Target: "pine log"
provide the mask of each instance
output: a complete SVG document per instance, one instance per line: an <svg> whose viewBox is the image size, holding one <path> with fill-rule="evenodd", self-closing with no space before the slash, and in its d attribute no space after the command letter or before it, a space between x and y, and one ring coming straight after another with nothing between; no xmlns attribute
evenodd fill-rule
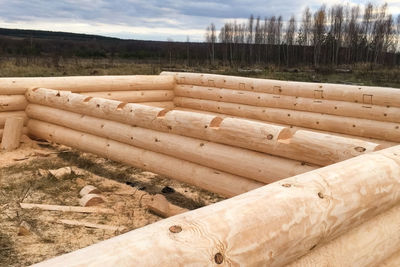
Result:
<svg viewBox="0 0 400 267"><path fill-rule="evenodd" d="M370 104L354 103L321 99L306 98L300 97L270 94L246 91L216 88L185 85L177 85L175 88L175 93L177 96L233 103L262 107L266 107L305 111L349 117L392 122L400 122L400 108L396 107L371 105Z"/></svg>
<svg viewBox="0 0 400 267"><path fill-rule="evenodd" d="M158 107L165 109L174 109L175 107L174 103L171 101L163 101L159 102L141 102L140 104L149 106Z"/></svg>
<svg viewBox="0 0 400 267"><path fill-rule="evenodd" d="M19 117L23 118L24 122L24 125L26 125L27 119L27 117L24 111L8 111L6 112L0 112L0 126L2 129L5 125L7 119L11 117Z"/></svg>
<svg viewBox="0 0 400 267"><path fill-rule="evenodd" d="M282 158L275 157L257 152L202 140L152 130L138 127L132 127L128 125L112 121L85 116L70 112L44 106L29 104L26 111L31 118L47 122L124 143L147 150L164 154L201 165L258 181L264 183L268 183L312 170L316 168L303 163Z"/></svg>
<svg viewBox="0 0 400 267"><path fill-rule="evenodd" d="M386 259L377 266L381 267L396 267L400 266L400 250L399 250L393 254L388 258Z"/></svg>
<svg viewBox="0 0 400 267"><path fill-rule="evenodd" d="M347 134L336 133L319 130L302 127L292 126L289 127L289 128L292 134L300 130L304 130L319 133L348 138L356 139L364 141L379 144L380 148L382 149L387 148L398 145L398 144L399 143L382 140L371 138L362 137L349 135ZM175 107L175 110L179 110L183 111L194 112L211 115L218 116L222 118L241 118L243 117L237 116L224 114L215 112L200 110L193 109L180 107ZM288 127L288 125L281 124L277 123L267 122L270 124L276 125L284 127ZM245 119L252 120L258 122L262 122L264 121L253 119L247 118Z"/></svg>
<svg viewBox="0 0 400 267"><path fill-rule="evenodd" d="M20 144L20 140L23 132L23 129L24 119L20 117L9 117L6 121L0 147L3 150L10 151L14 150L18 148Z"/></svg>
<svg viewBox="0 0 400 267"><path fill-rule="evenodd" d="M96 117L121 122L126 124L139 126L145 128L208 140L209 136L218 136L218 132L227 122L222 122L221 118L214 116L210 116L197 113L169 110L137 104L131 104L99 98L85 98L81 95L40 88L27 91L27 97L30 102L58 108ZM261 146L271 146L279 140L287 138L290 131L287 127L275 126L270 124L253 122L242 119L235 124L242 124L241 128L247 127L246 133L239 129L232 128L229 130L237 136L243 134L247 138L252 138L246 140L237 146L246 148L249 143L259 144ZM236 140L227 140L221 135L218 140L226 140L230 145ZM254 133L251 137L247 132Z"/></svg>
<svg viewBox="0 0 400 267"><path fill-rule="evenodd" d="M164 196L160 194L155 194L157 195L152 196L146 203L147 208L154 213L162 217L167 218L189 211L190 210L169 203L165 196Z"/></svg>
<svg viewBox="0 0 400 267"><path fill-rule="evenodd" d="M99 92L85 92L80 94L99 98L103 98L115 100L132 103L146 102L169 101L173 99L174 95L173 90L147 90L143 91L121 91Z"/></svg>
<svg viewBox="0 0 400 267"><path fill-rule="evenodd" d="M119 162L166 176L228 197L240 194L262 186L264 184L238 176L226 173L165 155L145 150L111 140L84 133L59 126L34 120L30 120L28 124L29 132L35 136L85 151Z"/></svg>
<svg viewBox="0 0 400 267"><path fill-rule="evenodd" d="M53 259L41 263L36 266L57 266L61 265L86 266L179 266L192 265L205 266L218 264L252 266L283 266L306 254L312 249L323 245L357 226L395 206L400 200L400 145L388 149L364 155L274 183L219 203L159 221L147 226ZM168 230L173 226L179 227L183 230L179 232ZM149 249L158 253L149 253Z"/></svg>
<svg viewBox="0 0 400 267"><path fill-rule="evenodd" d="M35 208L44 210L55 211L71 212L90 213L100 213L113 214L115 210L107 208L91 207L70 206L54 205L46 204L26 203L20 203L21 208L26 209L33 209Z"/></svg>
<svg viewBox="0 0 400 267"><path fill-rule="evenodd" d="M27 127L23 127L22 133L26 135L28 134L28 130ZM0 138L2 138L4 130L5 129L0 129Z"/></svg>
<svg viewBox="0 0 400 267"><path fill-rule="evenodd" d="M397 206L371 219L346 233L331 241L325 245L314 249L304 256L290 264L288 267L323 266L376 266L385 259L389 257L399 249L400 245L400 205Z"/></svg>
<svg viewBox="0 0 400 267"><path fill-rule="evenodd" d="M0 82L1 86L0 91L0 95L24 95L27 89L38 87L44 87L75 92L88 92L111 91L151 90L172 90L175 83L174 78L170 76L144 75L135 75L133 76L85 76L63 77L53 77L17 78L0 78Z"/></svg>
<svg viewBox="0 0 400 267"><path fill-rule="evenodd" d="M27 104L27 100L26 100L25 96L21 95L0 95L0 112L9 111L17 111L24 110Z"/></svg>
<svg viewBox="0 0 400 267"><path fill-rule="evenodd" d="M251 91L272 94L310 98L319 99L343 101L372 105L391 106L400 107L400 92L397 88L377 87L359 86L336 84L298 82L261 79L229 76L210 74L182 73L173 73L163 72L161 76L174 76L177 83L182 84L224 88L239 90Z"/></svg>
<svg viewBox="0 0 400 267"><path fill-rule="evenodd" d="M339 116L324 114L301 111L296 111L283 109L260 107L238 104L188 98L180 97L175 97L174 100L175 105L186 108L203 110L243 117L270 122L289 125L293 125L303 127L358 136L386 140L396 142L400 142L400 123L385 122Z"/></svg>

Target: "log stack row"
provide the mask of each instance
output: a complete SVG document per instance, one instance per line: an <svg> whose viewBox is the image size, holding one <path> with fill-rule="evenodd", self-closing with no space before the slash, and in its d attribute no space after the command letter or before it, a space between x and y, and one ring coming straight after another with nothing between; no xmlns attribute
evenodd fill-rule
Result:
<svg viewBox="0 0 400 267"><path fill-rule="evenodd" d="M43 78L39 77L29 78L0 78L0 138L2 135L5 122L8 117L22 117L26 126L27 118L24 112L27 105L27 101L25 97L25 93L27 89L39 87L47 87L65 91L78 92L90 96L100 97L134 103L141 103L145 105L153 106L172 109L174 106L173 101L174 93L173 91L175 83L173 77L169 76L93 76L89 77L85 76L69 77L47 77Z"/></svg>
<svg viewBox="0 0 400 267"><path fill-rule="evenodd" d="M190 109L207 111L234 116L238 116L280 124L302 127L330 132L383 140L395 142L400 142L400 89L390 88L308 83L234 77L220 75L187 73L175 73L177 84L175 88L175 96L174 101L176 106ZM168 77L172 73L162 73Z"/></svg>

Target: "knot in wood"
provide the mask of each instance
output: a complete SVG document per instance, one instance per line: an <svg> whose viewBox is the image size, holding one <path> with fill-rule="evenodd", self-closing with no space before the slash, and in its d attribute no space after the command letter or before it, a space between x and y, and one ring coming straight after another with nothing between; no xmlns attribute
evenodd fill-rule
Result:
<svg viewBox="0 0 400 267"><path fill-rule="evenodd" d="M215 263L220 264L222 264L224 260L224 258L222 254L218 252L219 253L216 253L214 257Z"/></svg>
<svg viewBox="0 0 400 267"><path fill-rule="evenodd" d="M170 227L169 230L170 232L174 233L178 233L182 231L182 230L181 226L175 225L174 225Z"/></svg>

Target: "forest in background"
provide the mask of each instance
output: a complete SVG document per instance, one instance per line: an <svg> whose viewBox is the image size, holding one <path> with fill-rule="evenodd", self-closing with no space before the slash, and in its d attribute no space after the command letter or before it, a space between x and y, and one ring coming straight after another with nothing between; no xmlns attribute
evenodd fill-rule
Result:
<svg viewBox="0 0 400 267"><path fill-rule="evenodd" d="M259 65L273 63L278 65L295 66L301 64L317 67L321 65L349 65L359 63L370 63L372 67L378 65L394 66L400 64L399 50L400 26L400 14L395 18L388 12L389 8L387 4L378 7L369 2L362 11L359 6L342 5L340 4L329 7L322 5L318 10L312 11L307 7L302 13L298 22L293 14L286 22L283 17L274 15L264 18L251 16L247 22L241 23L235 21L226 23L218 33L213 23L206 28L205 39L208 45L209 57L211 63L218 59L230 64L251 65L255 64Z"/></svg>

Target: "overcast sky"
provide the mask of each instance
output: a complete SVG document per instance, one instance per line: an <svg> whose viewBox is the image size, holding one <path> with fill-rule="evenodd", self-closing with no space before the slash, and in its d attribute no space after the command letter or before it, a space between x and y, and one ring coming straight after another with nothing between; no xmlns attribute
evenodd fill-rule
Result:
<svg viewBox="0 0 400 267"><path fill-rule="evenodd" d="M218 29L222 26L225 21L246 19L251 14L263 17L273 15L283 15L285 20L293 14L300 18L301 12L307 5L312 9L317 9L323 2L329 6L338 3L363 4L367 1L355 0L348 1L334 0L235 0L230 1L214 0L203 1L189 0L0 0L0 27L9 28L32 29L97 34L128 39L163 40L170 38L177 41L185 41L188 35L191 41L203 41L204 30L211 22L215 23ZM400 0L389 0L385 1L377 0L373 4L389 3L389 12L395 15L400 14Z"/></svg>

